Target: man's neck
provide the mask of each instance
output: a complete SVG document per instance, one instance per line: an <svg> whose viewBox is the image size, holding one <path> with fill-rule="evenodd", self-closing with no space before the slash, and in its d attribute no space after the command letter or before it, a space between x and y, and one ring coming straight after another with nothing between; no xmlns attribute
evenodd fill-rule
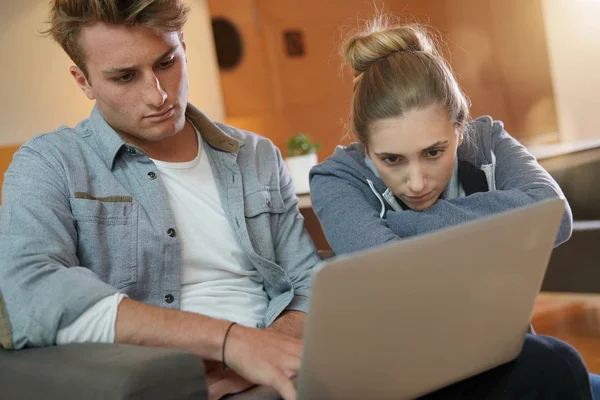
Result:
<svg viewBox="0 0 600 400"><path fill-rule="evenodd" d="M137 145L144 150L150 158L157 160L168 162L183 162L192 161L198 155L198 137L194 128L190 122L186 120L185 124L182 130L176 134L155 142L146 141L142 144Z"/></svg>

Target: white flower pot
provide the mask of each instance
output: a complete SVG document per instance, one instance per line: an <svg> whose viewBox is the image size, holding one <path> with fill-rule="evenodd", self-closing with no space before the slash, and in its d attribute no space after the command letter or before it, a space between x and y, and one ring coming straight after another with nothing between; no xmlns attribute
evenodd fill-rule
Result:
<svg viewBox="0 0 600 400"><path fill-rule="evenodd" d="M286 164L290 173L291 178L295 188L295 192L298 194L304 194L309 193L309 175L310 169L318 163L317 153L310 153L310 154L299 156L289 157L285 159Z"/></svg>

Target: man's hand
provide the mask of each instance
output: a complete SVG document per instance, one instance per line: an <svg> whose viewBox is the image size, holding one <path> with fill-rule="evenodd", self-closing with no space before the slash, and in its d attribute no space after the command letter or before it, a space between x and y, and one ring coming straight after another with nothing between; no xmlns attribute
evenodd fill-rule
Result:
<svg viewBox="0 0 600 400"><path fill-rule="evenodd" d="M230 369L224 372L222 363L215 361L205 361L207 382L210 400L216 400L228 394L234 394L248 389L254 385ZM286 311L267 329L290 336L300 338L302 337L305 313L297 311Z"/></svg>
<svg viewBox="0 0 600 400"><path fill-rule="evenodd" d="M231 369L225 370L223 368L223 363L215 361L205 361L205 371L209 396L209 400L216 400L220 399L225 395L238 393L250 388L254 385L243 378Z"/></svg>
<svg viewBox="0 0 600 400"><path fill-rule="evenodd" d="M231 329L225 345L225 363L243 378L250 382L275 388L285 400L296 400L296 390L291 378L296 376L300 366L300 360L302 345L302 340L269 330L261 330L235 325Z"/></svg>
<svg viewBox="0 0 600 400"><path fill-rule="evenodd" d="M205 361L207 381L210 400L216 400L228 394L239 393L255 385L243 378L231 369L224 371L222 362L213 361ZM286 311L267 329L290 336L300 338L302 337L305 313L297 311Z"/></svg>

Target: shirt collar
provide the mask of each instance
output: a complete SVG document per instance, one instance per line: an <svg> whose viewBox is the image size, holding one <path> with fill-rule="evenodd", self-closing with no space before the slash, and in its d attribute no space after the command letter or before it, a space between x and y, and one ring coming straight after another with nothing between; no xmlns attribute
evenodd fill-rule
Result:
<svg viewBox="0 0 600 400"><path fill-rule="evenodd" d="M237 153L241 144L240 142L228 135L205 115L189 102L186 111L186 117L200 133L205 141L212 147L218 150L229 153ZM99 146L101 155L108 166L112 169L117 156L126 143L120 136L105 120L97 105L95 105L91 113L90 119L93 129L95 138Z"/></svg>

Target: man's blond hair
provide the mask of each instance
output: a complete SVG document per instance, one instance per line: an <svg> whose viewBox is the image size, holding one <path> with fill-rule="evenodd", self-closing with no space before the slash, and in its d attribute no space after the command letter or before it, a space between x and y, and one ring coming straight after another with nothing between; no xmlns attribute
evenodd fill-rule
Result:
<svg viewBox="0 0 600 400"><path fill-rule="evenodd" d="M50 14L50 28L42 33L51 35L61 46L73 61L83 72L87 77L88 73L85 63L85 54L79 43L81 28L98 23L102 23L111 25L140 26L161 31L177 31L181 30L186 21L190 8L181 0L52 0Z"/></svg>

